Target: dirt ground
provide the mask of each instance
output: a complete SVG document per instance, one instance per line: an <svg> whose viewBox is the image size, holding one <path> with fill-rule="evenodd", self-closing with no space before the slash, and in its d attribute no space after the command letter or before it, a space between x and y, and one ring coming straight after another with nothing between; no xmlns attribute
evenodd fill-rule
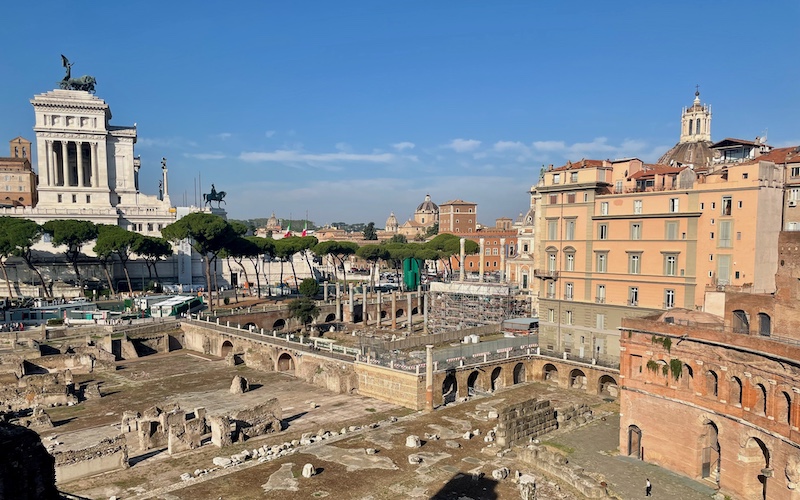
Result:
<svg viewBox="0 0 800 500"><path fill-rule="evenodd" d="M117 432L122 412L178 402L184 410L204 406L210 414L228 412L278 397L287 426L284 431L221 449L210 445L170 457L164 449L138 456L131 454L132 467L60 485L61 490L92 499L128 498L191 499L334 498L338 499L457 498L464 495L474 499L520 498L511 480L494 481L490 472L504 465L513 471L531 469L515 461L513 454L498 458L496 449L482 439L497 422L486 417L493 405L536 397L550 399L556 407L562 403L585 402L598 408L609 407L600 399L578 391L564 391L548 385L532 383L501 390L492 396L479 398L428 413L416 412L371 399L352 395L335 394L297 380L286 374L259 372L242 366L230 367L220 360L182 351L122 363L119 371L90 377L99 382L103 399L86 401L78 405L47 410L57 427L43 436L56 435L63 448L78 448ZM227 457L242 450L274 445L300 438L303 433L337 430L374 423L378 426L300 448L295 454L265 463L251 461L237 467L222 469L183 483L179 475L199 469L211 469L213 457ZM230 394L228 388L235 373L247 378L254 390L243 395ZM406 435L420 436L424 445L418 449L405 448ZM308 480L300 474L305 463L312 463L319 473ZM421 464L409 464L408 455L419 454L423 459ZM464 432L479 429L480 435L464 440ZM564 489L553 498L574 498ZM376 455L366 455L366 448L377 449ZM438 440L424 438L426 434L438 434ZM485 475L474 481L472 473Z"/></svg>

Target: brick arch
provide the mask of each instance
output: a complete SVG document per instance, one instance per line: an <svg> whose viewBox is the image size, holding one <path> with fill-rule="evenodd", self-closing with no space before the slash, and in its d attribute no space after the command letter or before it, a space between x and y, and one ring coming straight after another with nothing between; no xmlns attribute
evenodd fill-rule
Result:
<svg viewBox="0 0 800 500"><path fill-rule="evenodd" d="M599 395L604 396L613 397L617 397L619 393L618 388L618 383L615 378L608 374L604 373L599 376L597 380L597 390Z"/></svg>
<svg viewBox="0 0 800 500"><path fill-rule="evenodd" d="M739 407L743 405L745 386L740 375L735 373L728 376L727 378L728 384L728 393L727 400L729 404Z"/></svg>
<svg viewBox="0 0 800 500"><path fill-rule="evenodd" d="M795 417L797 401L791 388L785 385L780 385L774 388L774 402L773 407L774 409L773 416L776 423L787 425L793 425Z"/></svg>
<svg viewBox="0 0 800 500"><path fill-rule="evenodd" d="M227 339L225 340L224 340L220 347L220 356L224 358L225 357L229 354L234 351L234 345L232 341L228 339Z"/></svg>
<svg viewBox="0 0 800 500"><path fill-rule="evenodd" d="M293 371L297 368L296 360L295 356L290 353L286 351L277 351L275 359L275 371Z"/></svg>

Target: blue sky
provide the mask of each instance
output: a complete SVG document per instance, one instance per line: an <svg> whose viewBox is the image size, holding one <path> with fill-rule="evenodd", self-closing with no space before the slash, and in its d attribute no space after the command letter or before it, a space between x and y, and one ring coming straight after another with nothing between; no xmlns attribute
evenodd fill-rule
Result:
<svg viewBox="0 0 800 500"><path fill-rule="evenodd" d="M156 194L162 155L168 159L172 203L194 202L196 179L226 192L230 218L305 216L319 224L336 221L384 223L391 210L403 222L428 192L436 203L455 198L478 202L479 220L484 224L528 210L529 191L543 164L633 156L652 162L678 140L681 107L690 105L698 83L703 101L713 105L712 139L731 137L751 139L766 132L774 146L800 145L797 117L800 106L797 22L800 3L794 0L705 2L579 1L567 2L501 1L413 1L101 2L14 2L6 6L0 36L0 138L33 137L32 95L53 89L63 75L59 53L73 60L73 76L89 74L97 78L97 95L111 105L114 125L138 125L137 153L142 156L141 190Z"/></svg>

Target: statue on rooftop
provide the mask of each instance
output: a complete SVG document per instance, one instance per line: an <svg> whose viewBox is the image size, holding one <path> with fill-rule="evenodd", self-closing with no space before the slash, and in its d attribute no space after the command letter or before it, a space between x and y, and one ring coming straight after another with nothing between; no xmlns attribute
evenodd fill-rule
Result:
<svg viewBox="0 0 800 500"><path fill-rule="evenodd" d="M216 201L219 209L221 203L223 203L226 201L224 199L226 195L226 191L221 191L217 192L213 183L211 186L211 193L203 194L204 204L210 205L212 201Z"/></svg>
<svg viewBox="0 0 800 500"><path fill-rule="evenodd" d="M80 90L95 93L95 88L96 80L93 76L85 75L79 78L71 78L71 68L74 64L69 61L67 57L62 54L61 56L62 60L62 65L66 70L65 76L59 83L59 88L66 90Z"/></svg>

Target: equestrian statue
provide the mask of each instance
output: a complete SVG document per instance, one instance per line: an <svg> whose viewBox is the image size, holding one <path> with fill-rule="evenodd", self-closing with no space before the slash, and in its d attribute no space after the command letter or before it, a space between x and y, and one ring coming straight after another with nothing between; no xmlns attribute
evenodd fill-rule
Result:
<svg viewBox="0 0 800 500"><path fill-rule="evenodd" d="M59 83L59 88L66 90L80 90L95 93L95 88L96 80L93 76L85 75L79 78L71 78L71 68L74 63L71 63L63 54L61 55L62 61L62 66L66 69L66 73L63 79Z"/></svg>
<svg viewBox="0 0 800 500"><path fill-rule="evenodd" d="M210 205L212 201L216 201L219 209L221 203L225 203L224 199L226 195L226 191L221 191L217 192L213 183L211 186L211 192L206 194L207 193L203 193L204 205Z"/></svg>

